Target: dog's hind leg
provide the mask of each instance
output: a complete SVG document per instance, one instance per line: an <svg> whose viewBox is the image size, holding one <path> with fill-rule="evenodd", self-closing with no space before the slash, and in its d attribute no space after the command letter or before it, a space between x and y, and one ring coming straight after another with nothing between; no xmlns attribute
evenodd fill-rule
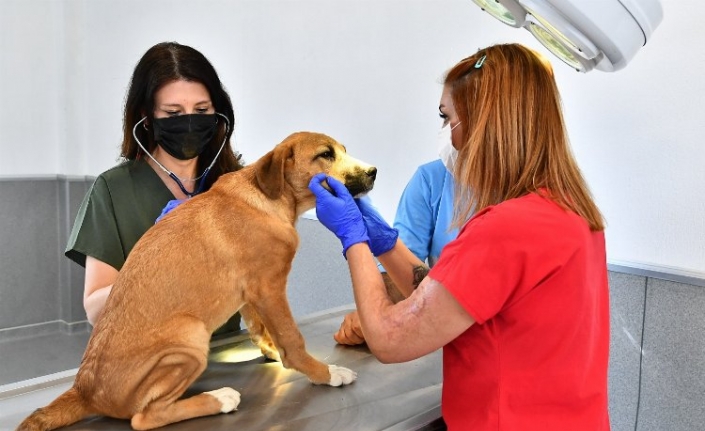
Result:
<svg viewBox="0 0 705 431"><path fill-rule="evenodd" d="M283 365L287 368L291 368L303 373L315 384L325 384L333 386L338 386L352 383L357 377L356 373L346 368L325 364L317 360L306 351L304 340L293 317L285 295L285 289L277 290L273 289L266 295L261 296L250 304L258 314L277 348Z"/></svg>
<svg viewBox="0 0 705 431"><path fill-rule="evenodd" d="M234 411L240 403L240 394L232 388L226 387L220 389L199 394L186 399L168 403L156 402L151 404L146 410L132 417L131 426L136 430L147 430L164 426L173 423L193 418Z"/></svg>
<svg viewBox="0 0 705 431"><path fill-rule="evenodd" d="M160 335L159 346L169 342L170 347L146 353L147 357L154 358L154 362L146 372L135 392L136 414L132 415L131 424L135 430L148 430L192 418L216 414L235 410L240 401L240 394L232 388L224 388L214 391L202 393L185 399L179 399L190 385L200 376L207 366L207 358L210 335L202 321L189 316L176 316L163 326L165 332Z"/></svg>
<svg viewBox="0 0 705 431"><path fill-rule="evenodd" d="M269 359L277 361L281 361L279 353L269 333L263 323L259 315L253 307L249 304L244 304L239 311L247 327L251 339L254 344L259 347L262 353Z"/></svg>

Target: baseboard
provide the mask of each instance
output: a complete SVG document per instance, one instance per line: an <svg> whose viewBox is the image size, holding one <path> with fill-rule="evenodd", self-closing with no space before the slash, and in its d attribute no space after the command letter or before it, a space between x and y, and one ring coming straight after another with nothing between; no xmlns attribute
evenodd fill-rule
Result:
<svg viewBox="0 0 705 431"><path fill-rule="evenodd" d="M38 336L47 335L58 333L70 334L74 334L86 332L90 332L92 328L88 321L84 321L69 323L62 320L57 320L53 321L45 322L34 324L0 329L0 342L5 341Z"/></svg>
<svg viewBox="0 0 705 431"><path fill-rule="evenodd" d="M613 260L608 260L608 270L616 272L643 276L696 286L705 287L705 273L700 273L679 268L639 263Z"/></svg>

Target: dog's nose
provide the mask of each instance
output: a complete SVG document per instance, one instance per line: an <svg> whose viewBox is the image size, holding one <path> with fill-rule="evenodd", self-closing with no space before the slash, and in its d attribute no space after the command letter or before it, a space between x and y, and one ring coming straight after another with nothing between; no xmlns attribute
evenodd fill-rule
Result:
<svg viewBox="0 0 705 431"><path fill-rule="evenodd" d="M376 179L377 169L376 167L372 167L368 169L367 174L372 180L374 180Z"/></svg>

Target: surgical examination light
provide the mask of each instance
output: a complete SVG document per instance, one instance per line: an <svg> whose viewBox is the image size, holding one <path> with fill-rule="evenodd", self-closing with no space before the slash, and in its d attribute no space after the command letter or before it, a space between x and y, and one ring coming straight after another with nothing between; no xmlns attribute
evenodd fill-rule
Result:
<svg viewBox="0 0 705 431"><path fill-rule="evenodd" d="M471 0L485 11L509 26L526 29L550 51L568 65L581 72L587 72L594 69L610 72L622 69L630 62L638 50L650 39L653 32L663 19L663 11L659 0Z"/></svg>

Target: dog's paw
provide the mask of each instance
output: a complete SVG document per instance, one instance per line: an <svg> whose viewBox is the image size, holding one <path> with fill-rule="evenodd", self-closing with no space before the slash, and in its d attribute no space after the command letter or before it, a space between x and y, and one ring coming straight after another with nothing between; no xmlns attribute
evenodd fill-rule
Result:
<svg viewBox="0 0 705 431"><path fill-rule="evenodd" d="M278 362L281 362L281 358L279 353L277 349L272 347L273 348L265 347L260 347L260 349L262 353L267 359Z"/></svg>
<svg viewBox="0 0 705 431"><path fill-rule="evenodd" d="M330 380L328 384L331 386L336 386L346 385L352 383L357 377L357 373L347 368L342 367L334 365L329 365Z"/></svg>
<svg viewBox="0 0 705 431"><path fill-rule="evenodd" d="M241 399L240 393L233 389L229 387L225 387L212 391L204 392L216 398L221 404L221 413L228 413L237 409Z"/></svg>
<svg viewBox="0 0 705 431"><path fill-rule="evenodd" d="M281 358L278 350L274 344L268 336L261 336L251 336L253 343L259 347L262 354L268 359L274 361L281 362Z"/></svg>

